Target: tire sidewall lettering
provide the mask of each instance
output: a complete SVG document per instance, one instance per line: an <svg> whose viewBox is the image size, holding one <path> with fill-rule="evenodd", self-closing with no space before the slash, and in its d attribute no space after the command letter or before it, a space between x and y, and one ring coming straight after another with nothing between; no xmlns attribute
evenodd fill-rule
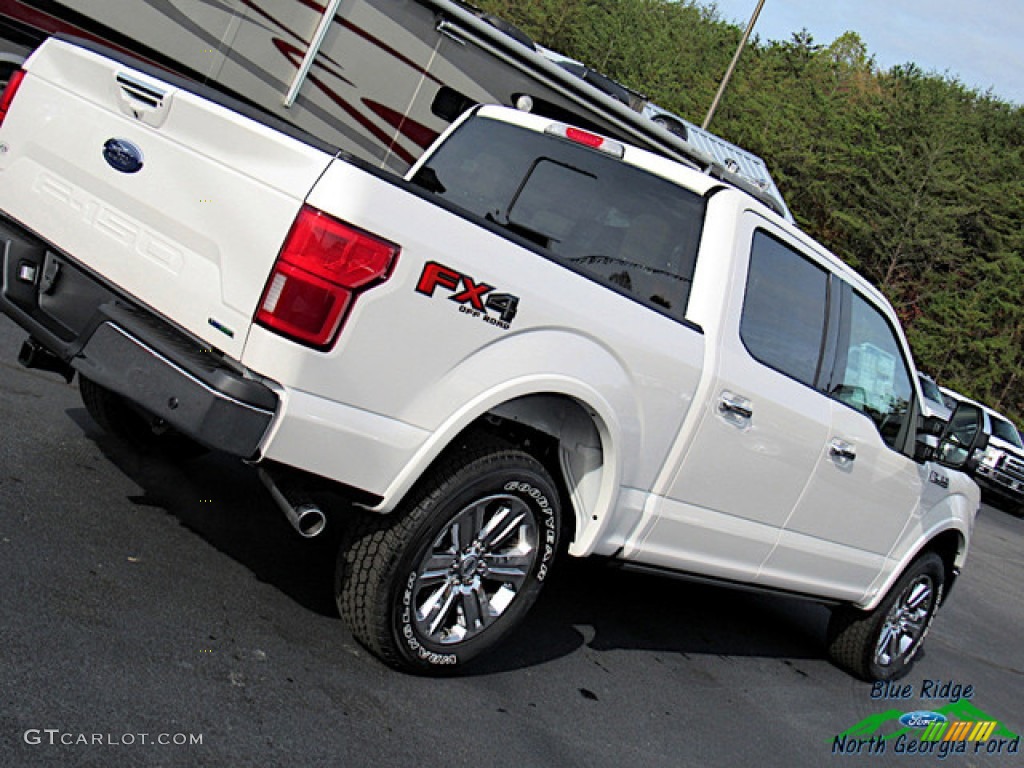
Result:
<svg viewBox="0 0 1024 768"><path fill-rule="evenodd" d="M543 551L535 577L536 581L543 582L547 576L550 568L550 564L554 557L557 540L557 535L555 515L547 495L541 490L528 482L513 480L504 484L504 491L518 493L535 502L538 508L541 526L543 533L543 540L538 542L538 546L543 546Z"/></svg>
<svg viewBox="0 0 1024 768"><path fill-rule="evenodd" d="M441 654L429 650L418 640L412 621L412 595L417 576L416 571L412 570L407 578L401 601L402 607L399 620L401 637L412 655L422 661L435 666L457 666L459 662L457 654Z"/></svg>
<svg viewBox="0 0 1024 768"><path fill-rule="evenodd" d="M557 509L553 506L548 493L527 479L516 479L497 483L490 487L521 497L532 509L539 527L537 546L541 551L534 568L533 580L536 585L533 589L538 589L548 575L557 550ZM453 667L463 663L463 656L458 653L443 653L432 650L419 636L414 623L415 613L414 598L417 579L417 568L413 564L400 588L397 610L398 637L410 656L419 662L434 667ZM423 540L428 540L433 536L433 532ZM417 557L412 558L413 563L417 562ZM486 492L478 488L477 493ZM476 653L468 653L471 658Z"/></svg>

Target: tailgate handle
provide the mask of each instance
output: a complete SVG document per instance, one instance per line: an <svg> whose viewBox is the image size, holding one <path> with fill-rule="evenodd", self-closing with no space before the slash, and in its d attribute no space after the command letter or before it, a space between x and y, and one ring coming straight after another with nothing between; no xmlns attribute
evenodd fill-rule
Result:
<svg viewBox="0 0 1024 768"><path fill-rule="evenodd" d="M115 78L121 111L152 127L159 127L163 122L169 109L173 94L173 89L161 88L159 84L148 80L144 80L128 72L118 72Z"/></svg>
<svg viewBox="0 0 1024 768"><path fill-rule="evenodd" d="M163 104L163 100L167 92L159 89L148 83L136 79L125 73L120 73L115 77L123 94L132 100L141 102L152 109L159 109Z"/></svg>

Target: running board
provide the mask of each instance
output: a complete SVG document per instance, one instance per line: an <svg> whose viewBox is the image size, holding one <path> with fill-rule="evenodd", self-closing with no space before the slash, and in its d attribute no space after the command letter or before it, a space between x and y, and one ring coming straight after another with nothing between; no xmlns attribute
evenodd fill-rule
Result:
<svg viewBox="0 0 1024 768"><path fill-rule="evenodd" d="M707 576L655 566L640 564L619 560L611 560L609 566L622 570L647 574L661 577L759 594L763 594L793 598L829 606L846 605L845 601L831 599L790 590L746 583L732 580Z"/></svg>

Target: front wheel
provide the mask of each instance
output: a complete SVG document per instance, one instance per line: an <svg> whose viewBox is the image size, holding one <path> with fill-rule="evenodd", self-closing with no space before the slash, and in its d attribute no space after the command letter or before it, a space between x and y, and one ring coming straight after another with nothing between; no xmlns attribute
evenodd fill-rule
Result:
<svg viewBox="0 0 1024 768"><path fill-rule="evenodd" d="M919 652L942 599L945 576L945 569L941 558L933 552L926 552L911 564L876 609L867 612L846 606L834 609L828 628L829 655L836 664L862 679L869 681L897 679L906 673Z"/></svg>
<svg viewBox="0 0 1024 768"><path fill-rule="evenodd" d="M557 550L560 524L559 492L542 463L519 449L486 439L447 454L390 517L361 519L339 553L335 592L339 610L357 640L389 665L414 672L436 674L454 671L496 644L521 621L538 596Z"/></svg>

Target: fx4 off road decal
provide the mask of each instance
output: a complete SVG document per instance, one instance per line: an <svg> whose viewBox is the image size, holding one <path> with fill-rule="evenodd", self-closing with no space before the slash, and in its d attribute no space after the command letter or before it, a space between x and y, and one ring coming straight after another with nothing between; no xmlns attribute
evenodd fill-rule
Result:
<svg viewBox="0 0 1024 768"><path fill-rule="evenodd" d="M416 292L432 298L438 288L451 293L447 298L459 305L459 311L468 316L478 318L490 325L508 330L518 311L519 297L508 293L496 292L493 286L435 262L427 262L424 267L416 288Z"/></svg>

